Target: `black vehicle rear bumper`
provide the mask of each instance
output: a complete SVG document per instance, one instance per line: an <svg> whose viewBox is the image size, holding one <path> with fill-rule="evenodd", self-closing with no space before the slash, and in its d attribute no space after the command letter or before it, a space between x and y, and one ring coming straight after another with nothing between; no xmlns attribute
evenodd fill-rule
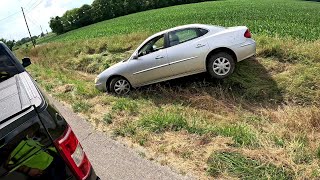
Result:
<svg viewBox="0 0 320 180"><path fill-rule="evenodd" d="M89 175L86 180L100 180L100 179L96 174L92 166L91 169L91 170Z"/></svg>

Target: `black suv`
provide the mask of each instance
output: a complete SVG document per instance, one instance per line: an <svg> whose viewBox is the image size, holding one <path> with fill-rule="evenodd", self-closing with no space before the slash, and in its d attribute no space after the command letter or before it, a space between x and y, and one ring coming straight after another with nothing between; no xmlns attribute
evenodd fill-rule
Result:
<svg viewBox="0 0 320 180"><path fill-rule="evenodd" d="M49 101L37 86L35 82L24 68L31 64L30 58L24 58L21 64L8 48L4 44L0 42L0 180L31 180L35 179L56 180L74 179L83 180L95 180L99 179L95 173L90 163L77 138L70 127L61 115Z"/></svg>

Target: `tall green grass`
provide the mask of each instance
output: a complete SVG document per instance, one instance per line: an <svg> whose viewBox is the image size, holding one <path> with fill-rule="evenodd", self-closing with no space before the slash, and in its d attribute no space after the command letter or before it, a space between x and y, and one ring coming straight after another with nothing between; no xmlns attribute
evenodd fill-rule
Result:
<svg viewBox="0 0 320 180"><path fill-rule="evenodd" d="M232 152L214 152L210 157L208 161L209 168L208 173L213 176L217 176L221 174L226 172L230 175L237 177L241 179L252 180L263 179L282 180L286 180L293 179L294 176L291 170L286 169L282 167L278 167L272 164L264 163L244 156L238 153Z"/></svg>

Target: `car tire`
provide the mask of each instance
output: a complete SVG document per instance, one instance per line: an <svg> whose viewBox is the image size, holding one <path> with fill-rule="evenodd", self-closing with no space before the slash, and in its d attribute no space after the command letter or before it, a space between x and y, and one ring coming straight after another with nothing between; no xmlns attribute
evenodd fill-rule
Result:
<svg viewBox="0 0 320 180"><path fill-rule="evenodd" d="M129 81L122 77L115 77L117 78L113 78L110 83L109 87L110 91L111 92L117 95L124 95L128 94L131 90L131 86Z"/></svg>
<svg viewBox="0 0 320 180"><path fill-rule="evenodd" d="M232 56L229 54L225 52L220 52L211 56L209 60L207 62L207 72L214 78L218 79L222 79L227 77L232 74L235 68L235 62Z"/></svg>

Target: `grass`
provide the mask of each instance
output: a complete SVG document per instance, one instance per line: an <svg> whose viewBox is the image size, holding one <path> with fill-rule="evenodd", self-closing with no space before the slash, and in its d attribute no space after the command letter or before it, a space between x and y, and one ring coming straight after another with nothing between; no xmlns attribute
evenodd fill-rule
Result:
<svg viewBox="0 0 320 180"><path fill-rule="evenodd" d="M127 99L128 98L122 98L118 99L114 104L113 103L112 110L116 112L126 111L130 113L131 114L135 114L139 111L137 103L135 101Z"/></svg>
<svg viewBox="0 0 320 180"><path fill-rule="evenodd" d="M158 31L179 25L193 23L213 24L225 26L247 25L251 29L254 34L263 34L271 36L289 36L295 38L311 40L316 40L320 35L320 28L317 23L320 19L318 15L320 4L315 2L295 0L271 0L267 1L261 0L252 1L244 0L229 0L227 1L207 2L166 8L138 13L102 22L76 30L55 37L51 37L46 40L42 40L42 42L65 41L87 39L118 35L128 34L138 32L143 32L154 33ZM152 20L148 19L152 16ZM157 23L159 22L167 22L165 23Z"/></svg>
<svg viewBox="0 0 320 180"><path fill-rule="evenodd" d="M317 158L319 158L320 160L320 144L319 147L317 149L316 154Z"/></svg>
<svg viewBox="0 0 320 180"><path fill-rule="evenodd" d="M109 113L108 113L104 115L103 120L104 122L108 124L112 124L113 122L113 118L111 114Z"/></svg>
<svg viewBox="0 0 320 180"><path fill-rule="evenodd" d="M236 146L245 146L249 147L258 145L258 141L256 136L254 132L246 125L228 125L230 124L215 125L207 124L209 123L196 124L197 121L188 122L186 118L180 113L173 110L169 110L165 111L161 109L160 110L143 116L138 122L138 126L142 128L150 131L156 133L162 133L168 131L178 131L185 130L191 134L195 134L215 136L218 135L232 138Z"/></svg>
<svg viewBox="0 0 320 180"><path fill-rule="evenodd" d="M167 112L163 112L159 112L153 113L149 115L143 116L141 120L139 122L139 126L140 126L153 132L160 133L158 132L173 131L178 131L184 129L188 129L188 124L185 118L181 115L176 113Z"/></svg>
<svg viewBox="0 0 320 180"><path fill-rule="evenodd" d="M319 89L306 85L319 83L315 72L318 64L315 56L311 56L303 62L279 62L277 56L266 57L258 55L258 59L241 62L232 77L223 81L214 81L200 75L160 84L146 87L136 90L128 97L117 97L96 91L92 85L96 74L86 68L92 63L98 63L105 62L111 65L129 55L131 51L123 53L110 53L107 48L104 52L98 53L100 48L110 44L116 40L126 43L123 39L134 39L138 37L141 41L145 36L140 34L133 34L128 36L97 40L79 41L77 46L72 42L63 42L46 44L28 51L34 63L30 70L32 74L47 91L60 99L72 105L75 111L80 112L104 131L111 132L115 135L126 138L152 152L163 154L174 154L159 162L165 162L185 171L192 170L196 175L204 178L207 159L205 153L217 148L238 150L245 149L257 150L263 156L277 157L279 155L273 155L274 148L282 153L284 161L273 163L286 165L287 160L291 163L297 176L317 177L315 171L307 171L306 169L315 169L319 166L314 165L318 160L314 146L318 147L319 141L313 137L318 135L316 129L320 127L318 121L319 117ZM297 133L311 134L305 138L311 142L301 149L297 148L295 137ZM88 54L87 50L79 51L79 47L83 47L91 42L96 54ZM90 63L86 61L82 64L81 57L94 57ZM259 47L258 52L264 51L270 47L266 45L263 50ZM296 42L296 40L285 39L281 41ZM310 42L300 42L309 47ZM308 67L306 62L312 63L313 67ZM22 49L16 53L24 54L24 50ZM159 150L160 143L164 150ZM297 77L308 77L301 80ZM288 48L286 51L295 51ZM273 41L272 37L267 41ZM181 165L175 165L177 161Z"/></svg>
<svg viewBox="0 0 320 180"><path fill-rule="evenodd" d="M90 110L91 106L91 105L84 101L79 101L81 102L77 102L72 105L72 107L75 112L88 112Z"/></svg>
<svg viewBox="0 0 320 180"><path fill-rule="evenodd" d="M30 56L34 64L28 68L32 75L47 92L71 105L75 111L80 112L101 131L112 133L116 138L133 146L144 146L146 157L174 167L183 173L189 172L202 179L213 178L207 176L215 176L223 178L236 177L242 179L291 179L316 179L320 177L319 167L320 157L320 81L318 73L320 69L320 48L318 20L319 3L291 0L250 1L246 0L225 0L227 1L208 2L178 6L143 12L106 21L61 35L41 39L42 44L33 49L22 47L15 52L19 57ZM141 42L153 32L186 23L205 23L229 26L238 25L247 25L253 32L258 45L256 58L238 63L234 74L229 78L222 80L214 80L203 74L179 79L144 87L134 91L126 97L119 97L96 91L93 85L96 75L104 69L128 57Z"/></svg>
<svg viewBox="0 0 320 180"><path fill-rule="evenodd" d="M232 138L237 145L244 146L257 146L258 144L257 138L255 134L252 129L245 125L227 125L221 127L217 129L218 134L224 136L228 137L232 137Z"/></svg>
<svg viewBox="0 0 320 180"><path fill-rule="evenodd" d="M115 129L113 132L114 135L116 136L120 136L124 137L128 136L132 136L136 134L136 129L135 125L129 122L124 122L126 123L123 123L120 127Z"/></svg>
<svg viewBox="0 0 320 180"><path fill-rule="evenodd" d="M282 167L278 167L272 164L266 164L259 161L244 156L238 153L234 152L214 152L210 157L208 161L208 167L209 165L208 173L213 176L217 176L222 174L226 172L232 176L237 177L241 179L253 179L251 180L260 179L265 179L284 180L293 179L293 175L292 171L289 171Z"/></svg>

